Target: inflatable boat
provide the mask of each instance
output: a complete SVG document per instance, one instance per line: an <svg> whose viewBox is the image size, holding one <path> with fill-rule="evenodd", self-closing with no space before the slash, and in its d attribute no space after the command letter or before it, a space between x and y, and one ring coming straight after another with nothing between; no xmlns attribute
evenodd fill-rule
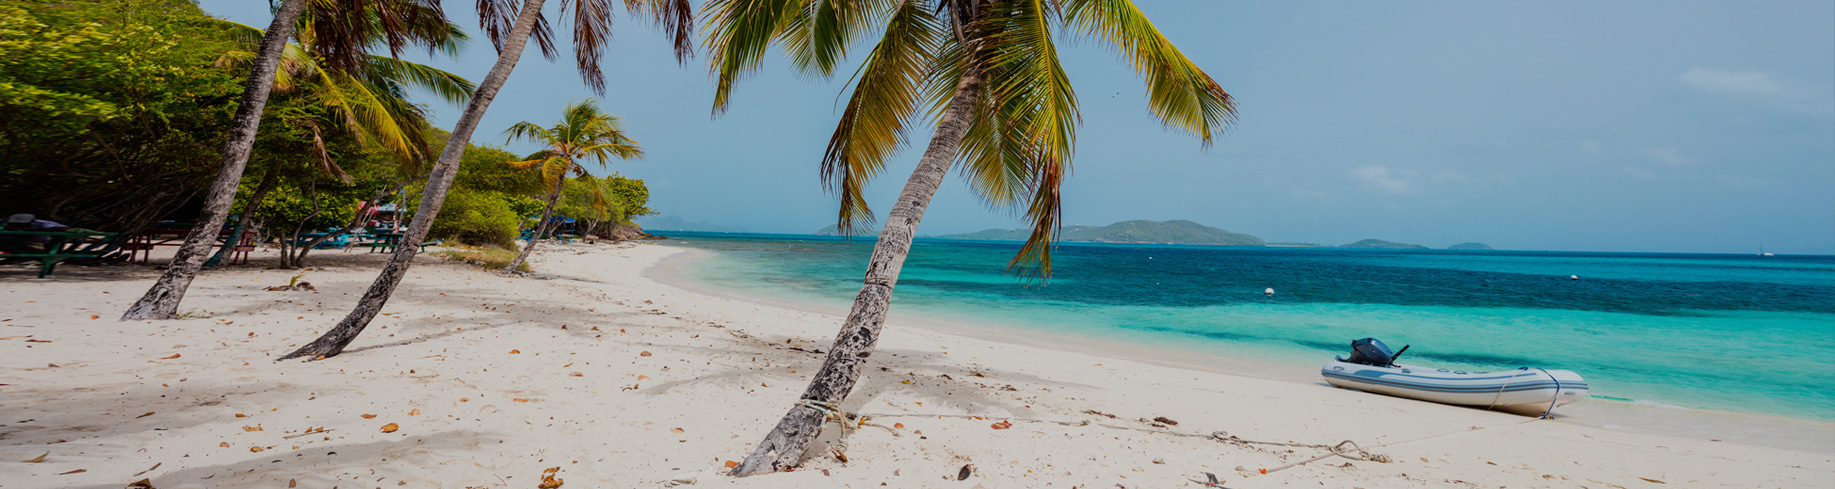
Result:
<svg viewBox="0 0 1835 489"><path fill-rule="evenodd" d="M1587 398L1588 386L1582 377L1571 371L1527 367L1501 372L1468 372L1448 369L1394 364L1394 360L1408 349L1392 353L1380 340L1367 338L1354 341L1351 358L1336 358L1324 366L1321 372L1327 382L1338 387L1447 404L1501 409L1517 413L1546 415L1556 407Z"/></svg>

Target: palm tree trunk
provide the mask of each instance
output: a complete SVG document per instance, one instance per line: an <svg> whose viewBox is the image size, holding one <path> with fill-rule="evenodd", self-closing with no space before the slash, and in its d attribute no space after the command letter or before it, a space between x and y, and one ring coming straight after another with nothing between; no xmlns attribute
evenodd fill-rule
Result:
<svg viewBox="0 0 1835 489"><path fill-rule="evenodd" d="M264 174L260 183L247 202L243 211L238 218L237 223L230 236L211 258L205 264L204 268L216 268L221 266L221 260L232 253L235 247L239 246L241 242L241 236L245 233L248 223L276 181L277 171L271 169Z"/></svg>
<svg viewBox="0 0 1835 489"><path fill-rule="evenodd" d="M318 359L336 356L355 339L383 307L408 270L419 248L418 244L425 239L456 176L458 164L472 135L488 107L516 65L539 16L544 0L526 0L496 63L479 85L453 130L440 158L429 174L417 211L402 240L373 284L360 299L354 310L329 331L317 339L279 359L301 358Z"/></svg>
<svg viewBox="0 0 1835 489"><path fill-rule="evenodd" d="M562 179L551 192L536 228L532 232L531 237L515 259L508 263L501 271L508 272L516 271L518 266L522 264L531 253L536 244L549 227L549 221L564 186L565 179Z"/></svg>
<svg viewBox="0 0 1835 489"><path fill-rule="evenodd" d="M202 215L158 281L124 313L120 320L170 319L176 317L179 305L189 285L209 256L210 249L226 220L247 163L283 50L298 18L308 0L285 0L265 34L253 66L245 82L244 92L224 152L224 159L205 201Z"/></svg>
<svg viewBox="0 0 1835 489"><path fill-rule="evenodd" d="M838 404L847 397L858 380L882 330L895 284L925 210L945 177L959 150L980 95L982 80L979 71L972 68L964 73L927 149L890 212L870 258L863 285L823 364L799 400L746 459L729 473L735 477L792 468L800 464L804 454L820 433L826 415L803 401Z"/></svg>

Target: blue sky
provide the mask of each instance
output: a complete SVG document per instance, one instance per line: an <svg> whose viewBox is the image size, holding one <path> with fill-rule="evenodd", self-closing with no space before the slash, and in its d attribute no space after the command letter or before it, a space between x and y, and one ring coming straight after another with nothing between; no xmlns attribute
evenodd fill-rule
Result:
<svg viewBox="0 0 1835 489"><path fill-rule="evenodd" d="M1835 253L1835 3L1824 1L1714 2L1251 2L1137 1L1173 41L1240 101L1240 123L1206 152L1191 136L1165 131L1144 109L1143 85L1109 50L1090 42L1065 41L1064 58L1083 107L1075 172L1064 188L1066 222L1100 225L1127 219L1187 219L1272 240L1340 244L1370 237L1440 247L1471 240L1507 249L1753 253ZM836 203L820 186L816 165L839 111L844 82L795 75L779 57L738 88L731 111L714 118L704 56L678 65L662 37L642 22L621 17L607 58L604 107L623 118L650 157L611 169L649 182L653 207L668 215L767 232L808 233L832 223ZM500 131L519 120L547 123L570 101L591 98L568 58L549 63L531 50L492 106L473 142L533 150L527 143L505 144ZM928 211L921 235L1023 226L1012 214L986 209L952 176ZM457 59L408 57L480 79L496 56L481 36ZM908 148L868 193L882 216L921 153ZM264 1L201 0L207 12L263 27L271 17ZM475 34L470 2L448 2L448 14ZM435 123L448 126L460 108L434 104Z"/></svg>

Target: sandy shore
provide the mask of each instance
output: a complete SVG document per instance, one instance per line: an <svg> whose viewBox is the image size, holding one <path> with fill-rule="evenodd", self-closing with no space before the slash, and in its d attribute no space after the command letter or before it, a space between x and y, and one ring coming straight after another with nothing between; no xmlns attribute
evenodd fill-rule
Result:
<svg viewBox="0 0 1835 489"><path fill-rule="evenodd" d="M649 279L643 272L682 249L643 244L558 246L537 254L538 278L505 278L477 268L424 257L372 327L341 357L310 363L272 361L337 321L374 276L382 255L332 252L304 276L318 292L268 292L297 272L253 266L205 274L186 297L187 320L124 323L113 320L156 275L145 267L62 267L53 279L37 280L19 266L0 271L0 385L0 488L118 488L147 477L156 488L537 487L544 470L557 466L565 488L665 486L673 481L720 487L1199 487L1187 481L1212 471L1230 487L1835 487L1835 455L1637 433L1389 398L1310 384L1253 378L975 338L890 324L870 372L843 408L882 415L845 437L847 462L819 453L797 472L739 479L720 476L727 461L742 459L799 394L839 323L835 316L692 292ZM1244 439L1317 444L1354 440L1391 463L1331 458L1264 475L1257 473L1326 453L1316 448L1232 444L1198 435L1221 431ZM986 419L940 418L926 414L973 414ZM832 424L824 438L839 447ZM1010 430L989 426L1010 419Z"/></svg>

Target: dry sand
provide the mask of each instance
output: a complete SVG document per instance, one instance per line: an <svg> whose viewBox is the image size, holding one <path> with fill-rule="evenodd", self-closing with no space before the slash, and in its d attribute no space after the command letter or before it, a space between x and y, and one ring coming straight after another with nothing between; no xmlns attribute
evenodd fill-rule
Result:
<svg viewBox="0 0 1835 489"><path fill-rule="evenodd" d="M770 487L1132 488L1192 487L1210 471L1233 487L1589 487L1835 487L1835 455L1608 430L1571 422L1415 402L1309 384L1252 378L974 338L889 324L865 379L843 406L847 411L917 416L878 416L845 437L847 463L819 449L800 471L739 479L723 476L725 462L742 459L800 393L839 324L840 318L682 290L645 277L644 270L685 250L648 244L556 246L537 253L538 278L512 278L423 255L383 314L344 355L320 362L273 362L273 358L312 339L342 316L373 277L383 255L327 252L305 276L318 292L269 292L296 272L251 266L204 274L190 288L183 320L126 323L113 320L156 276L146 267L62 267L54 278L39 281L21 266L0 271L0 449L0 488L117 488L147 477L156 488L537 488L544 470L557 466L565 488L661 487L667 485ZM1244 439L1315 444L1354 440L1392 463L1331 458L1264 475L1254 473L1327 453L1315 448L1229 444L1202 436L1219 430ZM941 418L920 414L973 414L985 419ZM840 431L831 424L823 438L834 447Z"/></svg>

